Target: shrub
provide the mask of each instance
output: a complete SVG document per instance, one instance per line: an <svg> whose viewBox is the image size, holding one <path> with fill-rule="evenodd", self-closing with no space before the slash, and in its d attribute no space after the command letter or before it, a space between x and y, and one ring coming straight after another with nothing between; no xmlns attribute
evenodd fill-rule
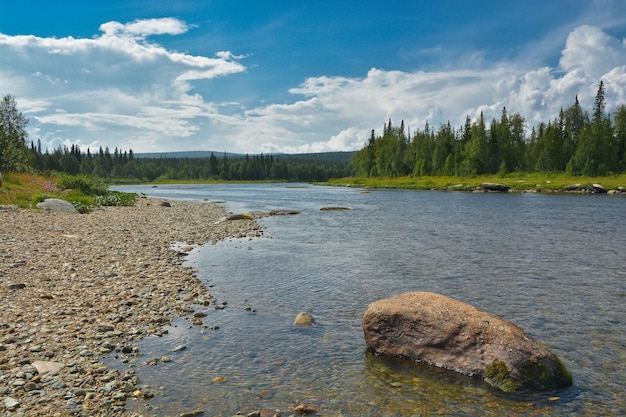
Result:
<svg viewBox="0 0 626 417"><path fill-rule="evenodd" d="M62 175L57 182L57 186L64 190L72 189L76 190L80 190L81 193L88 195L101 195L107 193L107 187L102 179L95 177L91 177L84 175Z"/></svg>
<svg viewBox="0 0 626 417"><path fill-rule="evenodd" d="M95 204L103 206L133 206L136 202L137 198L137 194L133 193L127 193L116 191L107 191L105 194L95 197Z"/></svg>

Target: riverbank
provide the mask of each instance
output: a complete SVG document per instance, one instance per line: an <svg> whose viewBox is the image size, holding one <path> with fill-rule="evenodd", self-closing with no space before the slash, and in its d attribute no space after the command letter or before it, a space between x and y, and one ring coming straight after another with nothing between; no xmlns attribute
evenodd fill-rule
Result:
<svg viewBox="0 0 626 417"><path fill-rule="evenodd" d="M481 184L486 183L502 184L509 187L510 192L568 193L583 193L592 192L594 184L598 184L607 190L615 190L623 193L626 188L626 173L614 176L596 177L584 177L569 175L565 173L512 173L505 176L493 175L484 175L472 177L444 176L433 176L382 178L376 177L366 178L352 177L330 180L324 185L400 189L459 191L472 191L480 189Z"/></svg>
<svg viewBox="0 0 626 417"><path fill-rule="evenodd" d="M192 320L194 310L211 302L212 297L191 269L182 266L185 252L198 245L234 236L259 235L258 223L245 219L225 221L226 211L219 205L140 198L135 206L99 208L86 215L41 212L8 206L0 207L0 410L3 415L35 416L98 415L116 416L129 415L124 408L128 397L151 397L151 393L141 391L132 370L123 374L107 369L99 358L109 353L117 355L123 360L131 360L139 353L136 342L145 336L162 334L162 328L176 316L184 316Z"/></svg>

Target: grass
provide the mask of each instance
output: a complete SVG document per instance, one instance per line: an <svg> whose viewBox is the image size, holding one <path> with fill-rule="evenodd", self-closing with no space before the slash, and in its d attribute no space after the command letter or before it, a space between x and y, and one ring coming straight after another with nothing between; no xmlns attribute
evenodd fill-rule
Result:
<svg viewBox="0 0 626 417"><path fill-rule="evenodd" d="M529 190L559 192L565 191L568 186L579 183L581 188L587 188L596 183L602 185L608 189L616 189L620 187L626 187L626 174L601 177L585 177L569 175L565 173L512 173L503 177L498 175L487 175L471 177L443 176L404 177L390 178L364 178L352 177L330 180L324 185L404 189L427 190L474 189L482 183L488 182L505 184L510 187L512 191L520 192Z"/></svg>
<svg viewBox="0 0 626 417"><path fill-rule="evenodd" d="M122 193L108 190L103 181L95 177L62 175L49 177L38 175L9 173L4 175L0 192L0 205L15 205L21 208L36 208L36 204L48 198L58 198L72 203L80 213L90 212L94 207L105 205L134 205L137 197L135 193Z"/></svg>

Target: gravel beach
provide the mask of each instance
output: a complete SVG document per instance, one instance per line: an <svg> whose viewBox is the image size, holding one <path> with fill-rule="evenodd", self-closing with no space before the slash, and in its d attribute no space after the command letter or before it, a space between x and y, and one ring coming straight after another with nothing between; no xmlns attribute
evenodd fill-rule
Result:
<svg viewBox="0 0 626 417"><path fill-rule="evenodd" d="M138 353L137 341L149 334L162 334L164 326L178 315L194 320L193 311L211 302L212 297L195 275L195 271L182 265L184 254L195 246L234 236L258 236L261 232L257 223L246 218L227 220L226 210L215 204L139 198L134 207L103 207L84 215L57 213L0 207L0 416L113 416L132 415L125 411L126 399L132 397L149 398L152 393L140 391L138 378L131 371L124 373L107 369L100 359L108 353L130 358Z"/></svg>

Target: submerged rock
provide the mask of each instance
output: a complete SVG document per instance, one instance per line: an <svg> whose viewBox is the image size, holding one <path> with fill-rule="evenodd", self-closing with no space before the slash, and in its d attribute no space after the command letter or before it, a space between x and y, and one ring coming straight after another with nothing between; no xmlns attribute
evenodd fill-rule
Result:
<svg viewBox="0 0 626 417"><path fill-rule="evenodd" d="M378 354L405 358L481 378L486 382L506 392L563 388L573 385L571 375L555 354L526 334L521 328L510 322L494 315L480 311L469 305L442 295L426 292L411 292L370 303L363 319L363 328L367 348Z"/></svg>
<svg viewBox="0 0 626 417"><path fill-rule="evenodd" d="M312 326L314 323L314 319L310 312L301 312L296 315L296 317L294 321L294 326L303 326L301 327Z"/></svg>

